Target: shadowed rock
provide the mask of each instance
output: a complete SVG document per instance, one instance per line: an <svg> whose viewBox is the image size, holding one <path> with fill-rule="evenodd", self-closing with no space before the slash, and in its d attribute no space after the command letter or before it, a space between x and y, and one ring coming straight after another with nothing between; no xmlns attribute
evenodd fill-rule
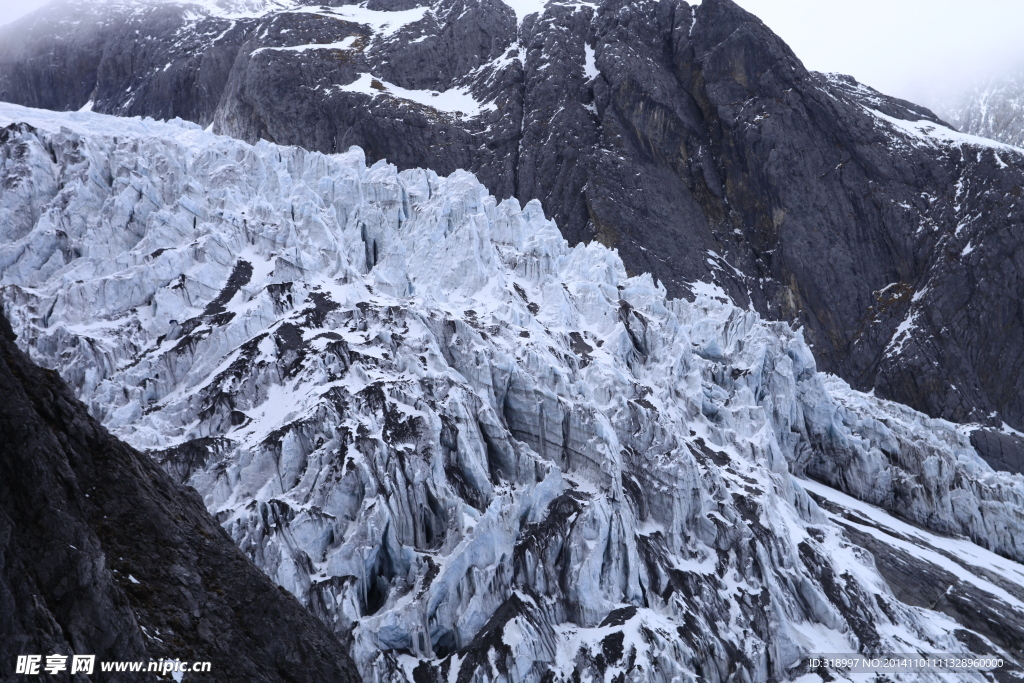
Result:
<svg viewBox="0 0 1024 683"><path fill-rule="evenodd" d="M359 680L350 658L331 633L291 596L276 586L244 557L206 511L194 489L176 484L151 460L109 435L86 411L55 372L37 368L17 347L7 318L0 318L0 515L0 681L24 680L12 674L16 654L94 654L98 661L175 659L211 662L211 672L183 680L354 683ZM143 681L139 674L102 674L97 663L93 681ZM86 677L64 673L50 679L84 681Z"/></svg>

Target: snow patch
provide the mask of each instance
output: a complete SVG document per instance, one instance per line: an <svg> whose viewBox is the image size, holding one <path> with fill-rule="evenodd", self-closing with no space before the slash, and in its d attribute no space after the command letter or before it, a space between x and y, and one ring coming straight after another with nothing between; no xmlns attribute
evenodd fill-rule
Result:
<svg viewBox="0 0 1024 683"><path fill-rule="evenodd" d="M305 52L311 50L350 50L358 43L358 36L349 36L341 41L333 43L325 44L320 43L299 45L283 47L267 47L259 48L251 53L254 55L266 51L287 51L299 53Z"/></svg>
<svg viewBox="0 0 1024 683"><path fill-rule="evenodd" d="M585 61L584 62L584 74L587 81L597 78L600 74L596 66L595 49L588 44L584 44Z"/></svg>
<svg viewBox="0 0 1024 683"><path fill-rule="evenodd" d="M1013 428L1003 421L1000 431L1001 431L1005 434L1016 436L1024 439L1024 432L1019 431Z"/></svg>
<svg viewBox="0 0 1024 683"><path fill-rule="evenodd" d="M404 88L376 78L368 73L360 73L356 81L335 88L343 91L361 93L375 97L385 95L427 106L435 110L467 117L472 117L488 111L493 111L497 106L493 103L481 103L465 88L453 88L446 91L414 90Z"/></svg>
<svg viewBox="0 0 1024 683"><path fill-rule="evenodd" d="M917 309L912 309L897 328L884 353L885 356L897 356L901 354L905 343L909 340L913 332L916 328L916 321L918 313Z"/></svg>
<svg viewBox="0 0 1024 683"><path fill-rule="evenodd" d="M341 19L363 25L369 26L378 37L386 40L407 26L423 19L430 8L426 6L422 6L404 10L389 11L368 9L365 2L358 5L344 5L336 7L316 6L307 6L296 9L296 12L317 14Z"/></svg>
<svg viewBox="0 0 1024 683"><path fill-rule="evenodd" d="M1019 148L992 140L959 132L929 120L909 121L893 117L865 106L866 111L920 143L932 146L947 146L945 145L984 147L1020 155L1024 155L1024 149Z"/></svg>
<svg viewBox="0 0 1024 683"><path fill-rule="evenodd" d="M987 580L977 573L975 568L983 568L995 572L1002 578L1014 585L1024 584L1024 566L981 547L967 540L938 535L902 521L881 509L811 480L799 480L800 486L871 521L871 524L861 524L846 518L842 522L872 535L888 544L945 569L960 578L1002 601L1008 607L1024 615L1024 602L991 581Z"/></svg>

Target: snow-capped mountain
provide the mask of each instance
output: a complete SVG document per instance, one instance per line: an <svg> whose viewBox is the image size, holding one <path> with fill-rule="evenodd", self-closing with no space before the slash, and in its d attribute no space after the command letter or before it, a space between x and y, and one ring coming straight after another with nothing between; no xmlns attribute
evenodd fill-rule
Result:
<svg viewBox="0 0 1024 683"><path fill-rule="evenodd" d="M962 131L1020 147L1024 146L1024 65L1002 77L992 79L981 86L966 93L947 108L946 115L949 121Z"/></svg>
<svg viewBox="0 0 1024 683"><path fill-rule="evenodd" d="M108 429L193 486L239 547L348 643L365 681L832 680L801 665L814 652L994 652L1020 664L1024 651L1024 476L993 471L971 446L971 430L861 392L818 369L801 332L733 304L718 287L695 284L696 300L674 299L648 274L630 276L615 252L596 242L571 248L537 201L496 200L473 175L368 165L358 147L337 156L213 135L195 124L56 113L0 104L0 292L20 343L40 363L58 370ZM960 673L959 680L994 680L994 674Z"/></svg>
<svg viewBox="0 0 1024 683"><path fill-rule="evenodd" d="M238 4L68 0L0 30L0 99L43 108L185 119L252 143L260 139L338 154L358 144L372 163L383 158L400 169L429 168L443 175L469 169L496 198L539 199L570 243L597 241L617 249L630 273L650 272L672 297L693 296L693 282L715 283L742 307L801 326L822 367L862 389L953 421L984 423L993 430L974 433L975 444L994 462L1024 462L1024 445L999 431L1003 423L1024 431L1024 276L1017 256L1022 248L1024 157L1018 149L956 136L927 109L884 96L845 77L809 73L788 47L756 18L728 0L706 0L695 7L679 0L521 0L371 0L356 4L308 4L295 0Z"/></svg>

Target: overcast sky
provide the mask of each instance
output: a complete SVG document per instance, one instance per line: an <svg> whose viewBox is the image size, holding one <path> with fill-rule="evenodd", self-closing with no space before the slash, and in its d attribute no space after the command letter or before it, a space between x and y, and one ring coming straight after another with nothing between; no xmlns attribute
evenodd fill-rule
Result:
<svg viewBox="0 0 1024 683"><path fill-rule="evenodd" d="M9 23L45 4L49 0L0 0L0 24Z"/></svg>
<svg viewBox="0 0 1024 683"><path fill-rule="evenodd" d="M757 15L792 47L805 65L814 70L843 72L884 92L930 106L1013 63L1024 60L1024 0L736 0L742 6ZM0 24L13 20L44 4L46 0L0 0Z"/></svg>
<svg viewBox="0 0 1024 683"><path fill-rule="evenodd" d="M933 107L944 97L955 93L1024 59L1024 0L737 0L738 4L758 16L787 43L809 69L846 73L883 92Z"/></svg>

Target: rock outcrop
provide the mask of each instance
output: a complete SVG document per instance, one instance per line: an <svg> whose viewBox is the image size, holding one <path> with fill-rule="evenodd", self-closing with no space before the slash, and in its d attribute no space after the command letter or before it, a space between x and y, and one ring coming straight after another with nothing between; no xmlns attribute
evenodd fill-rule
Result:
<svg viewBox="0 0 1024 683"><path fill-rule="evenodd" d="M1000 673L961 672L962 680L1007 680L1024 655L1024 477L992 471L970 443L974 431L855 390L818 370L801 332L737 306L709 284L692 301L672 298L649 274L630 276L615 252L596 242L571 248L537 202L498 201L469 173L438 174L367 161L359 148L336 156L206 134L196 125L47 112L0 104L4 141L0 145L0 215L12 217L0 248L0 291L22 345L40 362L59 371L105 426L193 486L240 549L322 620L349 648L366 681L721 681L816 680L802 657L813 652L994 652L1010 662Z"/></svg>

